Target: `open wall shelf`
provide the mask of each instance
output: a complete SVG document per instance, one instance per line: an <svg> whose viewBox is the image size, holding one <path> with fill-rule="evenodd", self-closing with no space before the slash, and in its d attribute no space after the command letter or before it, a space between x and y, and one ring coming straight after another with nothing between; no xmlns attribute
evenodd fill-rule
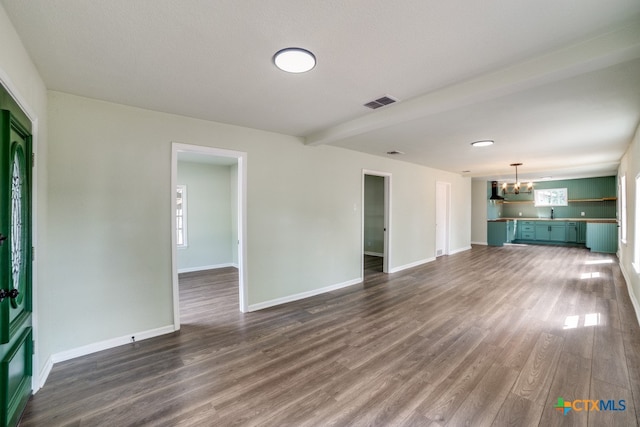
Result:
<svg viewBox="0 0 640 427"><path fill-rule="evenodd" d="M613 201L617 201L617 197L604 197L606 198L583 199L572 199L568 200L569 203L582 202L598 202ZM520 201L516 200L504 200L500 201L496 201L499 203L512 204L532 204L535 202L532 200L524 200Z"/></svg>

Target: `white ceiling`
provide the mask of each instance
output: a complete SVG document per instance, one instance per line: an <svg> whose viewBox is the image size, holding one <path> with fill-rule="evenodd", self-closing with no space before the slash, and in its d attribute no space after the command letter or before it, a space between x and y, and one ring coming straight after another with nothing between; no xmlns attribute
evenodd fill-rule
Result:
<svg viewBox="0 0 640 427"><path fill-rule="evenodd" d="M383 156L390 149L407 153L397 158L457 173L488 178L512 177L511 163L520 161L523 180L549 176L557 178L613 174L640 121L640 0L495 0L491 1L387 0L216 0L114 0L99 2L80 0L1 0L6 10L49 89L166 112L299 136L302 144L329 144ZM314 51L318 65L306 74L288 74L276 69L271 60L276 50L296 45ZM398 103L373 111L362 105L385 94L400 99ZM497 143L486 149L471 149L470 141L491 138Z"/></svg>

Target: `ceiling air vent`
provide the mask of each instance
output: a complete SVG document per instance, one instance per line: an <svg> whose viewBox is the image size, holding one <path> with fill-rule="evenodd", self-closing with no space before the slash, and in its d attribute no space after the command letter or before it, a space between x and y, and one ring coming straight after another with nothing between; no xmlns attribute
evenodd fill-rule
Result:
<svg viewBox="0 0 640 427"><path fill-rule="evenodd" d="M397 100L389 96L384 96L382 97L364 104L364 106L372 109L376 109L393 103L397 102Z"/></svg>

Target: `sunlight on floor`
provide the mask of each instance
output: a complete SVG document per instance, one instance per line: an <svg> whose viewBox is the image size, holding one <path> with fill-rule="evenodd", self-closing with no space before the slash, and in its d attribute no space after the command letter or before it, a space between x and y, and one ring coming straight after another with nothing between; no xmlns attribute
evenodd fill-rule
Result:
<svg viewBox="0 0 640 427"><path fill-rule="evenodd" d="M586 327L592 326L596 326L600 324L600 313L589 313L584 316L584 321L583 326ZM564 324L563 329L574 329L579 327L580 319L580 315L575 315L571 316L566 316Z"/></svg>
<svg viewBox="0 0 640 427"><path fill-rule="evenodd" d="M600 274L600 272L593 272L589 273L582 273L580 278L583 279L597 278L601 277Z"/></svg>
<svg viewBox="0 0 640 427"><path fill-rule="evenodd" d="M608 259L605 260L601 260L587 261L583 264L587 265L591 265L606 264L612 264L614 260Z"/></svg>

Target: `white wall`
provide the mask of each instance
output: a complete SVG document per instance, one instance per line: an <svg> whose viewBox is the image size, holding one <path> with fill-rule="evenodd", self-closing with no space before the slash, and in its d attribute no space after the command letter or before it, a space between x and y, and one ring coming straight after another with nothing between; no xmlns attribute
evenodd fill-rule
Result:
<svg viewBox="0 0 640 427"><path fill-rule="evenodd" d="M231 165L230 170L230 187L231 209L231 247L232 261L233 265L238 266L239 261L238 254L239 235L238 234L238 202L239 204L238 195L238 163Z"/></svg>
<svg viewBox="0 0 640 427"><path fill-rule="evenodd" d="M472 196L471 207L472 211L471 220L471 242L475 244L487 244L487 181L483 180L472 180Z"/></svg>
<svg viewBox="0 0 640 427"><path fill-rule="evenodd" d="M170 232L170 158L172 141L247 152L248 296L250 306L359 279L361 270L361 181L363 168L393 173L391 269L435 258L435 180L452 182L452 250L469 248L470 228L470 180L461 176L406 163L327 146L308 147L293 137L144 110L55 92L50 92L50 223L57 251L51 254L50 282L55 283L60 295L51 302L47 334L51 353L139 331L172 324Z"/></svg>
<svg viewBox="0 0 640 427"><path fill-rule="evenodd" d="M630 296L636 309L636 314L640 315L640 274L637 273L632 265L634 253L635 236L640 225L636 220L636 198L637 190L635 182L635 178L640 174L640 125L636 130L635 135L622 159L618 172L619 177L626 176L627 213L626 211L627 223L627 243L619 242L619 255L620 265L630 290Z"/></svg>
<svg viewBox="0 0 640 427"><path fill-rule="evenodd" d="M35 376L36 381L41 366L46 362L48 350L41 345L43 318L49 317L49 300L56 291L47 277L47 140L47 94L45 86L35 66L32 62L4 9L0 4L0 82L12 95L30 117L33 125L33 147L36 154L36 163L34 171L35 190L33 204L33 210L35 217L33 242L36 248L33 282L34 290L34 309L38 312L34 315L36 344L35 369Z"/></svg>
<svg viewBox="0 0 640 427"><path fill-rule="evenodd" d="M237 245L232 245L233 234L231 180L231 166L216 165L201 163L178 161L177 183L186 186L186 202L187 246L178 248L177 252L178 264L178 272L193 271L232 265L234 264L234 255L232 249L235 249L237 260Z"/></svg>

